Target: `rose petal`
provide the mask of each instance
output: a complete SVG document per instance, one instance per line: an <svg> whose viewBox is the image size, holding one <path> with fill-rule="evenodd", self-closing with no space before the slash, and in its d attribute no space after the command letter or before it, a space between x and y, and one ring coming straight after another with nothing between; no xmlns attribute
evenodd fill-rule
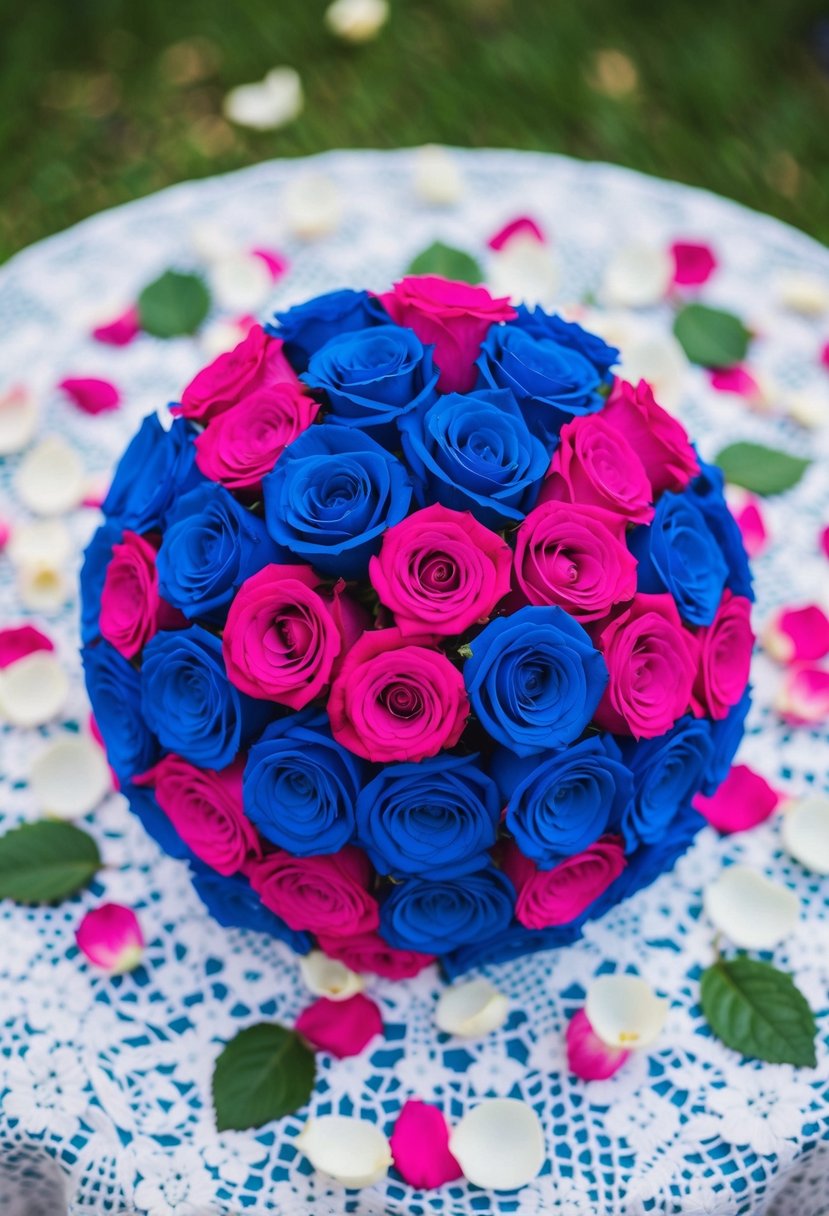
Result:
<svg viewBox="0 0 829 1216"><path fill-rule="evenodd" d="M426 145L416 150L414 157L413 183L416 195L423 201L438 206L449 206L457 203L463 192L463 180L457 161L447 149L437 145Z"/></svg>
<svg viewBox="0 0 829 1216"><path fill-rule="evenodd" d="M623 1065L630 1055L630 1050L611 1047L605 1043L594 1032L585 1011L582 1009L577 1011L568 1024L566 1034L568 1067L573 1074L585 1081L602 1080L609 1078Z"/></svg>
<svg viewBox="0 0 829 1216"><path fill-rule="evenodd" d="M585 1014L596 1035L609 1046L629 1049L648 1046L657 1038L663 1027L668 1011L668 1001L657 996L646 980L634 975L620 973L598 976L589 986L586 997Z"/></svg>
<svg viewBox="0 0 829 1216"><path fill-rule="evenodd" d="M36 565L60 566L67 562L72 552L72 537L66 525L61 519L43 519L18 524L8 546L8 557L15 566Z"/></svg>
<svg viewBox="0 0 829 1216"><path fill-rule="evenodd" d="M712 826L722 833L729 833L747 830L765 821L773 812L780 802L781 796L761 775L744 765L735 765L712 796L697 794L693 800L693 807L702 814Z"/></svg>
<svg viewBox="0 0 829 1216"><path fill-rule="evenodd" d="M819 545L824 555L829 559L829 524L826 527L822 529L819 535Z"/></svg>
<svg viewBox="0 0 829 1216"><path fill-rule="evenodd" d="M829 797L818 795L809 795L793 802L784 808L781 829L782 842L787 851L808 870L823 875L829 875Z"/></svg>
<svg viewBox="0 0 829 1216"><path fill-rule="evenodd" d="M12 529L10 524L0 516L0 553L4 552L12 535Z"/></svg>
<svg viewBox="0 0 829 1216"><path fill-rule="evenodd" d="M485 1100L465 1114L450 1134L449 1150L460 1166L467 1180L480 1187L496 1191L517 1189L526 1185L539 1173L545 1158L544 1137L538 1117L530 1105L521 1100L508 1098L492 1098Z"/></svg>
<svg viewBox="0 0 829 1216"><path fill-rule="evenodd" d="M50 614L55 613L73 597L74 583L63 568L48 562L37 562L18 567L18 597L21 605L30 611Z"/></svg>
<svg viewBox="0 0 829 1216"><path fill-rule="evenodd" d="M711 387L719 392L732 394L744 397L757 403L764 397L759 382L747 368L738 365L729 368L719 369L709 369L708 376Z"/></svg>
<svg viewBox="0 0 829 1216"><path fill-rule="evenodd" d="M735 486L728 491L729 506L739 528L747 554L752 559L760 555L767 546L769 534L763 513L761 501L756 496L744 491L739 491Z"/></svg>
<svg viewBox="0 0 829 1216"><path fill-rule="evenodd" d="M256 320L246 315L231 320L225 319L218 319L204 326L200 332L198 338L201 349L212 359L221 354L231 351L246 338Z"/></svg>
<svg viewBox="0 0 829 1216"><path fill-rule="evenodd" d="M131 908L112 903L106 903L86 913L75 931L75 937L78 947L90 962L114 975L126 973L139 965L143 957L144 939L136 914Z"/></svg>
<svg viewBox="0 0 829 1216"><path fill-rule="evenodd" d="M83 494L85 473L81 459L77 451L56 434L45 438L25 456L17 472L15 483L17 494L24 506L37 515L44 516L64 514L78 506Z"/></svg>
<svg viewBox="0 0 829 1216"><path fill-rule="evenodd" d="M348 968L344 963L330 958L320 950L313 950L299 960L300 972L307 987L314 995L326 997L329 1001L336 1002L344 1001L363 990L364 984L362 976Z"/></svg>
<svg viewBox="0 0 829 1216"><path fill-rule="evenodd" d="M775 707L784 719L794 725L810 725L824 722L829 716L829 671L813 665L792 666L787 672L775 702Z"/></svg>
<svg viewBox="0 0 829 1216"><path fill-rule="evenodd" d="M678 286L700 286L708 280L718 266L717 259L711 246L703 242L674 241L670 247L670 253L673 260L673 285Z"/></svg>
<svg viewBox="0 0 829 1216"><path fill-rule="evenodd" d="M256 312L263 306L271 291L273 280L270 270L263 260L249 253L234 253L214 262L210 268L209 275L210 286L215 301L220 308L235 312Z"/></svg>
<svg viewBox="0 0 829 1216"><path fill-rule="evenodd" d="M233 89L224 97L223 110L225 117L236 124L258 130L272 130L288 124L299 115L303 107L303 94L300 76L292 67L282 66L271 70L261 82L242 85Z"/></svg>
<svg viewBox="0 0 829 1216"><path fill-rule="evenodd" d="M63 819L69 819L86 815L98 805L111 788L109 769L100 748L87 736L65 734L50 741L38 754L32 764L29 776L32 792L39 808L49 815Z"/></svg>
<svg viewBox="0 0 829 1216"><path fill-rule="evenodd" d="M388 19L389 7L387 0L335 0L325 11L325 22L331 32L337 37L351 44L360 44L375 38Z"/></svg>
<svg viewBox="0 0 829 1216"><path fill-rule="evenodd" d="M108 492L110 483L109 478L101 475L94 475L86 479L81 505L88 508L95 509L101 508Z"/></svg>
<svg viewBox="0 0 829 1216"><path fill-rule="evenodd" d="M829 310L829 285L823 277L805 271L788 271L778 274L776 282L776 292L779 303L784 307L805 316L817 317Z"/></svg>
<svg viewBox="0 0 829 1216"><path fill-rule="evenodd" d="M740 949L771 949L790 933L796 924L799 913L799 900L793 892L756 871L741 865L733 865L723 870L719 877L709 884L703 892L703 902L706 914L717 929Z"/></svg>
<svg viewBox="0 0 829 1216"><path fill-rule="evenodd" d="M391 1148L387 1138L374 1123L354 1117L338 1115L327 1115L308 1120L296 1140L295 1144L308 1159L314 1168L348 1188L359 1188L372 1185L384 1178L392 1161Z"/></svg>
<svg viewBox="0 0 829 1216"><path fill-rule="evenodd" d="M555 296L559 281L559 269L554 256L533 237L518 233L502 251L492 257L486 282L493 294L531 305L549 306Z"/></svg>
<svg viewBox="0 0 829 1216"><path fill-rule="evenodd" d="M600 290L603 301L611 307L647 307L663 300L673 279L673 260L666 250L641 244L620 247L616 250L606 268Z"/></svg>
<svg viewBox="0 0 829 1216"><path fill-rule="evenodd" d="M286 274L290 267L289 261L284 255L273 249L261 247L257 247L250 250L252 256L261 260L267 268L272 282L276 282Z"/></svg>
<svg viewBox="0 0 829 1216"><path fill-rule="evenodd" d="M121 401L121 394L115 385L109 381L92 377L69 377L64 379L56 386L63 391L82 412L93 415L116 409Z"/></svg>
<svg viewBox="0 0 829 1216"><path fill-rule="evenodd" d="M784 415L803 428L813 430L822 428L829 420L829 389L824 385L813 385L785 392L780 402Z"/></svg>
<svg viewBox="0 0 829 1216"><path fill-rule="evenodd" d="M829 654L829 619L819 605L811 604L800 607L785 607L778 610L769 621L762 635L762 643L767 653L779 662L815 661Z"/></svg>
<svg viewBox="0 0 829 1216"><path fill-rule="evenodd" d="M104 344L120 347L125 346L134 340L140 332L140 325L138 309L135 305L130 305L122 313L108 321L97 325L92 330L92 336L95 340Z"/></svg>
<svg viewBox="0 0 829 1216"><path fill-rule="evenodd" d="M48 636L29 624L18 626L8 627L0 630L0 669L4 669L21 659L31 654L39 652L50 652L54 650L54 644Z"/></svg>
<svg viewBox="0 0 829 1216"><path fill-rule="evenodd" d="M823 366L829 368L829 340L823 346L820 352L820 361Z"/></svg>
<svg viewBox="0 0 829 1216"><path fill-rule="evenodd" d="M56 717L64 707L69 693L69 681L65 669L51 650L42 649L20 658L0 673L0 713L14 726L26 728L42 725Z"/></svg>
<svg viewBox="0 0 829 1216"><path fill-rule="evenodd" d="M435 1012L435 1022L439 1029L446 1033L469 1038L481 1037L502 1026L509 1015L509 1003L506 997L484 977L447 987L440 995Z"/></svg>
<svg viewBox="0 0 829 1216"><path fill-rule="evenodd" d="M322 997L303 1010L296 1022L295 1029L315 1047L328 1052L340 1059L359 1054L372 1039L383 1032L382 1016L376 1003L362 993L357 993L345 999L333 1000Z"/></svg>
<svg viewBox="0 0 829 1216"><path fill-rule="evenodd" d="M25 386L17 384L0 395L0 457L10 455L20 451L30 442L36 432L39 419L39 406L33 394Z"/></svg>
<svg viewBox="0 0 829 1216"><path fill-rule="evenodd" d="M338 188L331 179L318 173L308 173L292 177L284 188L281 197L281 210L283 218L290 231L299 238L309 240L319 238L332 232L339 225L341 214L341 203Z"/></svg>
<svg viewBox="0 0 829 1216"><path fill-rule="evenodd" d="M419 1189L433 1189L463 1176L462 1169L449 1150L449 1128L443 1113L437 1108L417 1100L410 1099L405 1102L395 1124L390 1140L394 1164L406 1183Z"/></svg>
<svg viewBox="0 0 829 1216"><path fill-rule="evenodd" d="M507 223L492 236L487 242L489 248L495 251L501 251L516 237L529 238L535 246L546 243L546 238L542 230L535 220L527 216L520 216Z"/></svg>

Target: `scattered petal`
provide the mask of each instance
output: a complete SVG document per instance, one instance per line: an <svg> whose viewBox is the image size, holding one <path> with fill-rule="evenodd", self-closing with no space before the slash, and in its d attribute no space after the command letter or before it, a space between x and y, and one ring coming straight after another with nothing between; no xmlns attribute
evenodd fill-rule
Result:
<svg viewBox="0 0 829 1216"><path fill-rule="evenodd" d="M530 216L520 216L507 223L486 242L491 250L501 251L517 236L530 239L536 244L546 244L546 238L541 228Z"/></svg>
<svg viewBox="0 0 829 1216"><path fill-rule="evenodd" d="M81 505L87 508L97 509L101 508L108 492L109 486L109 479L101 475L96 475L86 478Z"/></svg>
<svg viewBox="0 0 829 1216"><path fill-rule="evenodd" d="M673 278L673 260L667 250L639 244L618 248L606 268L601 288L602 299L607 305L622 307L646 307L657 303L664 299Z"/></svg>
<svg viewBox="0 0 829 1216"><path fill-rule="evenodd" d="M620 973L598 976L589 986L586 997L585 1012L589 1022L597 1036L609 1046L627 1049L645 1047L653 1043L662 1030L668 1011L668 1001L656 995L648 983L642 977Z"/></svg>
<svg viewBox="0 0 829 1216"><path fill-rule="evenodd" d="M705 817L709 824L722 833L730 833L748 830L765 821L773 812L780 802L781 796L761 775L744 765L734 765L714 794L709 797L698 793L693 800L693 807Z"/></svg>
<svg viewBox="0 0 829 1216"><path fill-rule="evenodd" d="M416 150L413 178L415 192L422 201L439 206L451 206L458 202L463 192L463 179L457 161L447 149L437 145L426 145Z"/></svg>
<svg viewBox="0 0 829 1216"><path fill-rule="evenodd" d="M520 1099L493 1098L484 1100L465 1115L450 1134L449 1151L460 1165L466 1179L476 1185L489 1190L514 1190L526 1185L536 1177L544 1162L544 1137L538 1117L530 1105Z"/></svg>
<svg viewBox="0 0 829 1216"><path fill-rule="evenodd" d="M821 607L815 603L801 607L785 607L778 610L768 622L762 636L762 644L767 653L777 661L785 663L818 660L829 654L829 619Z"/></svg>
<svg viewBox="0 0 829 1216"><path fill-rule="evenodd" d="M555 255L545 246L540 245L534 236L519 234L512 238L500 253L493 255L487 277L487 284L494 295L501 296L505 295L518 302L523 302L529 306L536 305L549 306L555 296L559 281L559 270Z"/></svg>
<svg viewBox="0 0 829 1216"><path fill-rule="evenodd" d="M673 285L678 286L700 286L706 282L717 268L718 263L712 248L708 243L677 241L670 245L670 253L673 260Z"/></svg>
<svg viewBox="0 0 829 1216"><path fill-rule="evenodd" d="M17 453L27 446L36 432L39 419L39 407L33 394L24 386L19 384L13 386L0 395L0 457Z"/></svg>
<svg viewBox="0 0 829 1216"><path fill-rule="evenodd" d="M824 555L829 559L829 525L828 525L822 529L819 535L819 545Z"/></svg>
<svg viewBox="0 0 829 1216"><path fill-rule="evenodd" d="M595 1034L584 1010L577 1011L568 1024L566 1034L568 1068L576 1076L585 1081L602 1080L609 1078L623 1065L630 1055L630 1051L623 1048L610 1047Z"/></svg>
<svg viewBox="0 0 829 1216"><path fill-rule="evenodd" d="M72 551L72 538L66 525L61 519L42 519L20 524L16 527L8 547L8 557L15 566L35 565L42 564L59 566L68 561Z"/></svg>
<svg viewBox="0 0 829 1216"><path fill-rule="evenodd" d="M233 89L225 96L223 110L225 117L238 125L261 131L276 129L293 121L301 112L303 105L303 96L300 76L292 67L282 66L271 70L261 82L242 85Z"/></svg>
<svg viewBox="0 0 829 1216"><path fill-rule="evenodd" d="M717 369L709 369L708 373L710 384L716 391L745 397L754 403L759 403L764 397L759 383L753 374L743 366L737 365L729 368Z"/></svg>
<svg viewBox="0 0 829 1216"><path fill-rule="evenodd" d="M291 178L284 189L281 200L283 217L290 231L299 238L309 240L319 238L332 232L339 225L341 214L341 202L336 184L329 178L317 173L308 173Z"/></svg>
<svg viewBox="0 0 829 1216"><path fill-rule="evenodd" d="M256 312L262 307L272 290L273 280L270 270L263 260L249 253L238 252L213 262L209 272L210 287L215 301L220 308L235 312Z"/></svg>
<svg viewBox="0 0 829 1216"><path fill-rule="evenodd" d="M376 1003L362 993L357 993L343 1000L331 1000L322 996L301 1012L296 1022L295 1029L316 1048L330 1053L340 1059L359 1054L372 1039L383 1032L382 1016Z"/></svg>
<svg viewBox="0 0 829 1216"><path fill-rule="evenodd" d="M751 559L758 557L767 547L769 535L763 512L761 501L758 497L733 486L728 495L730 508L740 530L746 552Z"/></svg>
<svg viewBox="0 0 829 1216"><path fill-rule="evenodd" d="M761 950L773 948L793 930L799 916L799 900L793 892L756 871L741 865L733 865L724 869L717 879L707 885L703 893L705 912L717 930L723 933L737 948Z"/></svg>
<svg viewBox="0 0 829 1216"><path fill-rule="evenodd" d="M783 307L805 316L818 317L829 310L829 284L822 278L812 273L800 271L789 271L779 274L776 285L778 301Z"/></svg>
<svg viewBox="0 0 829 1216"><path fill-rule="evenodd" d="M12 529L10 524L4 519L0 518L0 554L5 550L12 535Z"/></svg>
<svg viewBox="0 0 829 1216"><path fill-rule="evenodd" d="M19 625L0 629L0 669L4 669L21 659L33 653L54 651L54 645L50 638L30 624Z"/></svg>
<svg viewBox="0 0 829 1216"><path fill-rule="evenodd" d="M69 681L65 669L52 651L41 649L20 658L0 672L0 713L8 722L17 727L26 728L42 725L54 719L63 709L69 694Z"/></svg>
<svg viewBox="0 0 829 1216"><path fill-rule="evenodd" d="M313 950L300 958L299 963L301 975L307 987L314 995L326 997L333 1002L344 1001L363 990L364 984L362 976L348 968L344 963L330 958L320 950Z"/></svg>
<svg viewBox="0 0 829 1216"><path fill-rule="evenodd" d="M409 1099L404 1104L395 1124L390 1140L394 1164L406 1183L419 1189L433 1189L463 1176L462 1169L449 1150L449 1128L443 1113L436 1107L418 1100Z"/></svg>
<svg viewBox="0 0 829 1216"><path fill-rule="evenodd" d="M92 377L69 377L64 379L57 385L82 412L93 415L117 409L121 401L120 391L109 381Z"/></svg>
<svg viewBox="0 0 829 1216"><path fill-rule="evenodd" d="M812 725L824 722L829 716L829 671L814 665L805 664L790 668L787 672L775 703L778 711L784 719L794 725Z"/></svg>
<svg viewBox="0 0 829 1216"><path fill-rule="evenodd" d="M344 41L354 44L363 43L374 39L388 19L389 7L387 0L335 0L325 11L325 22L331 32Z"/></svg>
<svg viewBox="0 0 829 1216"><path fill-rule="evenodd" d="M829 341L827 341L822 348L820 354L820 361L823 366L829 368Z"/></svg>
<svg viewBox="0 0 829 1216"><path fill-rule="evenodd" d="M135 913L131 908L112 903L106 903L86 913L75 931L75 937L78 947L92 964L105 970L113 975L123 974L136 968L141 962L145 943L141 928Z"/></svg>
<svg viewBox="0 0 829 1216"><path fill-rule="evenodd" d="M826 385L813 385L785 392L780 402L783 413L796 424L810 430L822 428L829 420L829 392Z"/></svg>
<svg viewBox="0 0 829 1216"><path fill-rule="evenodd" d="M35 562L20 566L18 570L18 595L21 605L31 612L56 613L71 599L74 592L74 584L63 567L46 562Z"/></svg>
<svg viewBox="0 0 829 1216"><path fill-rule="evenodd" d="M276 250L262 247L258 247L250 250L252 256L261 260L268 269L272 282L276 282L288 272L290 264L287 258Z"/></svg>
<svg viewBox="0 0 829 1216"><path fill-rule="evenodd" d="M92 336L97 342L118 347L126 346L136 338L140 331L140 324L138 310L135 305L129 305L122 313L108 321L95 326L92 330Z"/></svg>
<svg viewBox="0 0 829 1216"><path fill-rule="evenodd" d="M27 454L18 469L15 481L16 489L21 502L34 514L42 516L65 514L79 505L83 494L85 473L81 459L77 451L58 435L49 435Z"/></svg>
<svg viewBox="0 0 829 1216"><path fill-rule="evenodd" d="M30 773L31 788L38 805L46 814L63 819L69 819L82 816L93 810L110 790L111 784L108 766L101 750L92 739L84 735L66 734L50 741L34 760Z"/></svg>
<svg viewBox="0 0 829 1216"><path fill-rule="evenodd" d="M786 850L807 869L818 874L829 875L829 797L817 795L809 795L791 803L784 808L781 831L782 842Z"/></svg>
<svg viewBox="0 0 829 1216"><path fill-rule="evenodd" d="M450 986L443 990L438 1000L435 1012L435 1021L440 1031L462 1037L477 1038L487 1034L503 1025L509 1013L509 1001L488 979L479 978Z"/></svg>
<svg viewBox="0 0 829 1216"><path fill-rule="evenodd" d="M230 232L224 227L212 220L199 221L191 227L188 234L190 245L194 254L209 264L237 252L238 246Z"/></svg>
<svg viewBox="0 0 829 1216"><path fill-rule="evenodd" d="M375 1184L385 1176L392 1161L390 1144L387 1138L374 1123L354 1117L338 1115L327 1115L307 1121L295 1142L300 1151L306 1156L314 1168L348 1188L359 1188Z"/></svg>

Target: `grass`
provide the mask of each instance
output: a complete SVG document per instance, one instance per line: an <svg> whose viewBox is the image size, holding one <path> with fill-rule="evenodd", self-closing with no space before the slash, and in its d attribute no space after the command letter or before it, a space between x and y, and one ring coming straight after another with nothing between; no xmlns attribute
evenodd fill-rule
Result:
<svg viewBox="0 0 829 1216"><path fill-rule="evenodd" d="M624 0L392 0L392 17L376 42L357 48L338 44L323 25L323 0L30 0L0 0L3 38L0 80L0 258L101 208L131 199L181 180L228 170L270 157L295 156L334 147L386 147L430 142L539 149L619 162L643 171L700 185L776 215L829 242L829 18L821 18L822 0L699 0L695 3ZM233 127L221 117L221 101L228 87L257 78L280 62L294 65L302 75L307 102L299 120L280 131L261 134Z"/></svg>

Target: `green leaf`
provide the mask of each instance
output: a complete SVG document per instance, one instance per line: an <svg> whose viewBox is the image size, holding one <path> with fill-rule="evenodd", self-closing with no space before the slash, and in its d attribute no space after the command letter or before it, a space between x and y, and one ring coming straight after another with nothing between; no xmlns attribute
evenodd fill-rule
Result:
<svg viewBox="0 0 829 1216"><path fill-rule="evenodd" d="M814 1067L816 1063L815 1045L816 1023L808 1004L789 976L767 963L743 957L730 960L720 959L703 973L701 984L701 1000L703 1012L714 1034L725 1044L743 1055L770 1062Z"/></svg>
<svg viewBox="0 0 829 1216"><path fill-rule="evenodd" d="M274 1023L261 1023L243 1030L222 1049L214 1068L212 1088L217 1130L245 1130L259 1127L272 1120L293 1112L306 1103L312 1092L315 1076L315 1061L313 1053L296 1032Z"/></svg>
<svg viewBox="0 0 829 1216"><path fill-rule="evenodd" d="M416 256L405 273L413 275L437 275L448 279L477 284L482 282L483 274L479 263L469 254L464 251L448 246L440 241L436 241Z"/></svg>
<svg viewBox="0 0 829 1216"><path fill-rule="evenodd" d="M88 833L66 822L55 820L42 820L13 828L0 837L0 897L31 904L56 902L73 894L91 881L101 866L101 859L96 842Z"/></svg>
<svg viewBox="0 0 829 1216"><path fill-rule="evenodd" d="M714 460L721 469L727 482L761 495L770 495L783 492L796 484L812 462L808 459L801 458L751 442L738 442L725 447Z"/></svg>
<svg viewBox="0 0 829 1216"><path fill-rule="evenodd" d="M713 368L730 367L738 363L745 357L750 335L740 319L733 314L698 303L690 303L679 311L674 322L674 333L690 362Z"/></svg>
<svg viewBox="0 0 829 1216"><path fill-rule="evenodd" d="M195 332L207 315L210 305L210 296L204 281L200 276L171 270L166 272L145 287L140 294L137 304L141 329L162 339Z"/></svg>

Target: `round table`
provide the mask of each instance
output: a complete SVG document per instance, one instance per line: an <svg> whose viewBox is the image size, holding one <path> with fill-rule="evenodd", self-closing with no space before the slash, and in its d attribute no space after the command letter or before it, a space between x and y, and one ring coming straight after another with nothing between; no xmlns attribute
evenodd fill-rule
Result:
<svg viewBox="0 0 829 1216"><path fill-rule="evenodd" d="M539 1178L518 1193L497 1195L460 1183L419 1195L394 1178L359 1193L338 1190L312 1171L294 1145L307 1111L251 1133L215 1133L209 1082L219 1046L247 1024L272 1019L291 1025L308 1000L294 956L270 938L209 923L182 864L162 855L115 793L86 822L109 864L89 891L55 908L0 907L0 1199L3 1212L138 1213L184 1216L249 1212L336 1214L627 1216L682 1213L820 1216L828 1211L829 1138L829 888L781 852L778 821L727 839L707 828L676 870L587 929L579 944L488 970L512 1004L506 1025L479 1041L462 1042L437 1033L432 1017L439 982L432 969L408 983L372 982L368 990L381 1007L387 1033L358 1056L341 1062L321 1054L310 1113L356 1113L389 1129L407 1096L440 1104L451 1123L484 1095L518 1095L533 1104L547 1133L547 1160ZM816 360L827 326L778 305L778 276L803 271L829 279L829 252L789 227L698 190L646 178L617 167L507 151L452 151L465 188L455 206L431 206L415 192L416 152L347 152L261 165L226 177L182 185L94 218L19 255L0 271L0 366L3 378L31 385L43 399L42 429L68 438L83 454L89 472L105 478L141 416L175 396L206 356L197 339L140 339L119 350L90 340L90 322L108 301L125 303L168 266L199 267L205 224L233 245L276 245L292 262L269 302L278 306L345 284L382 290L434 239L467 249L487 263L486 239L515 215L530 214L550 233L561 273L557 299L566 304L595 292L613 249L637 242L663 248L678 237L713 242L721 264L701 298L737 312L756 335L751 365L793 390L825 375ZM712 960L712 932L702 912L701 890L727 860L742 860L795 889L803 906L797 931L775 952L820 1016L819 1066L812 1071L745 1061L709 1035L699 1007L699 973ZM706 373L689 365L682 374L678 410L708 459L729 441L749 438L817 459L798 486L767 505L773 540L756 565L758 623L779 603L813 600L826 573L815 537L829 518L829 426L807 432L779 414L751 412L744 401L712 390ZM608 1081L584 1084L567 1072L562 1031L598 971L638 969L672 1004L661 1038ZM739 757L788 794L826 785L829 741L822 730L786 727L771 708L780 671L759 654L754 666L755 702ZM4 731L0 801L7 823L38 817L26 780L31 755L51 736L87 719L78 657L77 603L71 602L44 623L72 674L71 699L63 719L49 728ZM78 953L72 932L84 910L105 898L136 907L148 941L144 966L116 980L94 972ZM311 172L335 186L342 212L334 232L305 243L290 234L282 201ZM121 410L91 418L73 408L55 386L66 375L109 377L124 393ZM0 518L26 518L12 490L17 457L0 461ZM24 620L10 563L0 558L0 618ZM672 310L661 304L624 321L657 338L670 330ZM98 519L93 508L68 518L77 556Z"/></svg>

